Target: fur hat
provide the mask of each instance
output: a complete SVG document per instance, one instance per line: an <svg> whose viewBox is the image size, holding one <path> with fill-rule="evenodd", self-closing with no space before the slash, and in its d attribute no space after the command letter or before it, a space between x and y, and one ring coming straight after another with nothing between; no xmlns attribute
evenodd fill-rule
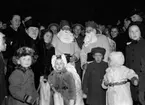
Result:
<svg viewBox="0 0 145 105"><path fill-rule="evenodd" d="M35 63L38 57L38 54L37 56L35 52L32 48L26 47L23 47L19 48L16 52L14 57L13 55L13 62L16 66L18 64L17 61L18 61L20 57L30 55L32 58L32 64Z"/></svg>
<svg viewBox="0 0 145 105"><path fill-rule="evenodd" d="M114 52L116 51L112 52L109 56L109 64L112 66L120 66L124 64L125 60L124 56L122 52Z"/></svg>
<svg viewBox="0 0 145 105"><path fill-rule="evenodd" d="M92 48L91 53L93 55L96 53L100 53L104 56L106 52L106 50L105 49L100 47L95 47L97 48Z"/></svg>
<svg viewBox="0 0 145 105"><path fill-rule="evenodd" d="M65 26L69 26L70 28L70 25L68 21L66 20L62 20L60 23L60 29L61 29Z"/></svg>
<svg viewBox="0 0 145 105"><path fill-rule="evenodd" d="M85 23L85 27L91 27L95 29L97 29L97 24L93 21L89 21Z"/></svg>

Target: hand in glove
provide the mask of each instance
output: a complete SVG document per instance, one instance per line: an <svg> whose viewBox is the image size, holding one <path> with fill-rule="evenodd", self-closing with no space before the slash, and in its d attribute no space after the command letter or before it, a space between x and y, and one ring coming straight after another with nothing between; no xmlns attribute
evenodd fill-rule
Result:
<svg viewBox="0 0 145 105"><path fill-rule="evenodd" d="M88 69L87 68L87 63L83 65L82 68L84 70Z"/></svg>

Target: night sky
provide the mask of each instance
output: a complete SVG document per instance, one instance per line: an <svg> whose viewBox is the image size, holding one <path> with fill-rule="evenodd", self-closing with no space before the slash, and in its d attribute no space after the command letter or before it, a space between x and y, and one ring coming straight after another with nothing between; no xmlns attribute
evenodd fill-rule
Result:
<svg viewBox="0 0 145 105"><path fill-rule="evenodd" d="M12 14L19 14L24 17L30 15L34 17L40 21L41 23L48 24L52 22L60 22L60 20L64 19L69 21L72 23L77 23L75 22L84 23L85 21L92 20L93 20L97 22L97 23L106 24L112 24L116 23L118 19L119 19L123 20L130 12L133 8L138 8L142 10L145 10L143 7L145 7L145 6L144 2L140 0L136 0L136 2L125 0L113 0L115 1L107 0L96 0L96 2L91 0L86 1L84 0L10 0L12 1L4 0L0 7L2 15L1 15L0 19L7 21Z"/></svg>

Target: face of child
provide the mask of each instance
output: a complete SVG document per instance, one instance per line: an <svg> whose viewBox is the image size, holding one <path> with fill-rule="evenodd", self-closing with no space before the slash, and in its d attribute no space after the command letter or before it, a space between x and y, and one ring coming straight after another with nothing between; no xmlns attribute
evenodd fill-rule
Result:
<svg viewBox="0 0 145 105"><path fill-rule="evenodd" d="M32 57L29 55L25 55L27 56L23 56L19 58L18 63L19 64L23 67L26 68L30 67L32 63Z"/></svg>
<svg viewBox="0 0 145 105"><path fill-rule="evenodd" d="M93 56L96 62L99 63L102 61L103 57L104 56L100 53L95 53Z"/></svg>
<svg viewBox="0 0 145 105"><path fill-rule="evenodd" d="M141 33L139 27L135 25L134 25L130 27L129 30L129 37L133 40L139 40L141 37Z"/></svg>
<svg viewBox="0 0 145 105"><path fill-rule="evenodd" d="M57 59L55 63L55 66L56 70L60 71L64 68L64 64L62 60L61 59Z"/></svg>

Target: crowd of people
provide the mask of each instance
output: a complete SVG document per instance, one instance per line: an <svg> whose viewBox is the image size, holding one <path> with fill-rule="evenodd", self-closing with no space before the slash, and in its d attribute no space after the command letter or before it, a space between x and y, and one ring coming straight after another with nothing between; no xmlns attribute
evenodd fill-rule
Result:
<svg viewBox="0 0 145 105"><path fill-rule="evenodd" d="M135 10L130 16L124 19L123 25L118 20L118 23L114 25L104 25L98 24L94 21L87 21L84 26L78 23L74 24L70 24L67 20L63 20L59 23L61 24L53 23L46 27L37 22L31 15L22 19L20 15L14 14L8 24L0 23L0 105L49 105L113 105L145 105L145 86L144 82L145 76L145 36L144 29L145 31L144 14L140 11Z"/></svg>

